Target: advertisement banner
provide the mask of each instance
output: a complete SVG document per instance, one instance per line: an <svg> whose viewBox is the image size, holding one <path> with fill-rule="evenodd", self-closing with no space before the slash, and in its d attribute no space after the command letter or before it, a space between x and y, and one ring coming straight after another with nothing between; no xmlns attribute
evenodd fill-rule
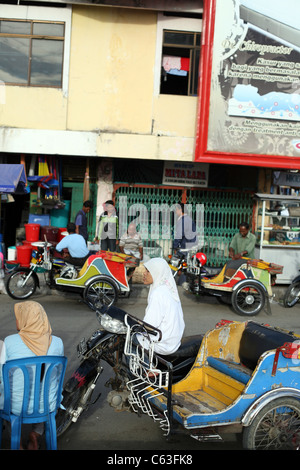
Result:
<svg viewBox="0 0 300 470"><path fill-rule="evenodd" d="M209 117L207 128L205 152L239 154L247 159L247 155L295 157L300 157L300 33L299 29L300 7L299 0L229 0L214 0L215 11L210 88Z"/></svg>

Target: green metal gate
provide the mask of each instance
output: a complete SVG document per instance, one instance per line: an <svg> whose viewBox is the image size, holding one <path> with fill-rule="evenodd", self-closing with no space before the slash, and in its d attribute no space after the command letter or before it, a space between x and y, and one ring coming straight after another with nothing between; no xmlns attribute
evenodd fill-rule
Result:
<svg viewBox="0 0 300 470"><path fill-rule="evenodd" d="M208 255L208 266L222 266L228 258L228 247L233 235L237 232L239 223L245 220L251 224L252 213L253 209L252 193L229 190L190 189L161 186L118 184L114 186L115 202L119 217L120 237L131 221L135 222L138 230L142 235L144 247L144 252L152 257L157 256L167 257L172 251L172 243L174 232L174 205L180 202L184 202L188 212L196 223L197 232L199 240L199 249Z"/></svg>
<svg viewBox="0 0 300 470"><path fill-rule="evenodd" d="M198 204L202 203L204 207L203 229L204 235L203 240L203 245L201 249L208 257L208 264L211 266L222 266L228 259L229 245L232 238L238 230L239 223L246 221L251 225L252 221L253 207L253 193L228 190L187 190L187 201L195 207Z"/></svg>

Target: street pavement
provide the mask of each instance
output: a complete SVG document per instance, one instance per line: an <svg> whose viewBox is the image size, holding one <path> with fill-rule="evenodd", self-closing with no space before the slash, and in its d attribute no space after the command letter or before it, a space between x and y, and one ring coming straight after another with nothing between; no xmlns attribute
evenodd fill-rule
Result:
<svg viewBox="0 0 300 470"><path fill-rule="evenodd" d="M104 363L104 371L95 390L95 397L101 392L100 399L85 412L76 424L72 425L69 429L58 441L58 450L100 450L109 452L116 451L152 451L186 453L197 450L242 450L240 437L229 433L222 442L201 443L188 436L176 435L170 442L164 437L159 425L146 415L141 416L129 411L116 411L108 404L106 397L110 390L105 384L113 374L111 368ZM87 337L97 328L98 324L94 312L81 302L79 296L74 294L64 294L54 291L50 294L42 292L31 298L43 304L48 315L54 335L60 336L64 342L65 354L68 358L68 364L66 374L66 379L70 376L78 364L76 348L77 344L82 337ZM190 335L202 333L212 328L222 319L242 321L250 318L238 316L233 310L231 306L220 304L214 297L206 296L197 297L185 292L180 286L179 290L186 323L185 335ZM257 317L249 317L261 323L265 323L293 331L300 334L300 304L290 309L285 309L278 300L278 296L282 296L283 289L277 288L277 295L277 300L271 303L272 316L262 311ZM143 318L147 300L147 287L134 285L131 296L127 299L119 299L117 305L121 308L138 317ZM0 316L1 320L0 339L4 339L8 335L16 332L15 319L13 312L13 306L16 302L7 295L0 294ZM8 433L4 430L2 447L9 448Z"/></svg>

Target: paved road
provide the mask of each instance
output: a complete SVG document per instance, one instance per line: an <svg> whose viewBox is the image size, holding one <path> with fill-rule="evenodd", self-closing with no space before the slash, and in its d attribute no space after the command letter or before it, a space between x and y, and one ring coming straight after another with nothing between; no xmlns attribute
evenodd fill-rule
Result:
<svg viewBox="0 0 300 470"><path fill-rule="evenodd" d="M176 436L171 443L166 440L157 423L147 416L138 417L135 413L125 412L117 412L109 406L105 398L110 389L105 387L104 383L112 376L111 371L107 365L95 392L101 392L101 397L95 405L90 406L89 410L81 417L79 422L72 426L58 441L58 447L62 450L122 450L135 451L139 450L176 451L186 453L193 450L208 450L241 449L240 440L234 435L228 435L224 442L200 443L188 436ZM83 304L79 302L78 296L53 293L52 295L36 295L33 299L38 301L46 308L54 333L63 339L68 363L66 377L69 377L78 363L76 348L77 343L83 336L88 337L97 327L97 321L94 313ZM209 297L203 297L199 299L185 292L180 290L186 325L186 335L204 332L213 327L220 319L237 320L243 320L246 318L237 316L229 306L219 304L215 298ZM300 304L291 309L285 309L278 303L272 303L272 317L262 311L254 320L293 330L300 335ZM0 339L15 332L15 321L13 313L14 301L6 295L1 294L0 299L0 314L1 322ZM142 319L146 304L145 288L138 288L129 299L120 300L117 305ZM4 431L4 447L9 446L7 436Z"/></svg>

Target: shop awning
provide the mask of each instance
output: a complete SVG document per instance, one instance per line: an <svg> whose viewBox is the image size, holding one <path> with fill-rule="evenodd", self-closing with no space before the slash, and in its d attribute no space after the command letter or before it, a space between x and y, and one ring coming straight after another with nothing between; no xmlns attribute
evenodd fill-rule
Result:
<svg viewBox="0 0 300 470"><path fill-rule="evenodd" d="M28 191L25 186L26 186L26 177L24 168L24 164L0 164L0 193L19 193L17 194L27 193Z"/></svg>

